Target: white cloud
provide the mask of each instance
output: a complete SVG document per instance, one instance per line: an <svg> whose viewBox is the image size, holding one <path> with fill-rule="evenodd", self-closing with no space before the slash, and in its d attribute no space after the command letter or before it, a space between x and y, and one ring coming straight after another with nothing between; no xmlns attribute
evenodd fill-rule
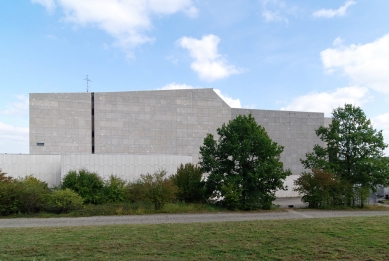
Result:
<svg viewBox="0 0 389 261"><path fill-rule="evenodd" d="M291 14L295 14L298 9L294 6L288 6L285 1L279 0L262 0L262 12L261 14L263 18L264 18L266 22L285 22L287 25L289 22L287 16Z"/></svg>
<svg viewBox="0 0 389 261"><path fill-rule="evenodd" d="M227 103L230 107L235 108L241 108L241 106L240 99L233 99L233 98L223 94L221 92L219 89L213 89L215 93ZM184 89L191 89L200 88L198 87L194 87L190 85L184 84L178 84L174 82L169 84L168 84L161 88L159 89L161 90L165 90Z"/></svg>
<svg viewBox="0 0 389 261"><path fill-rule="evenodd" d="M314 17L318 17L331 18L336 16L340 17L345 15L348 8L357 3L354 1L346 1L344 5L335 10L331 9L323 9L316 11L312 14Z"/></svg>
<svg viewBox="0 0 389 261"><path fill-rule="evenodd" d="M191 64L191 68L198 73L199 77L204 80L212 81L228 77L232 74L238 74L242 72L234 66L229 64L218 52L218 46L220 39L216 36L211 34L209 35L203 36L201 40L189 37L183 37L176 42L183 48L187 49L194 60L195 61Z"/></svg>
<svg viewBox="0 0 389 261"><path fill-rule="evenodd" d="M264 17L266 22L279 21L285 21L283 22L288 23L288 19L287 18L280 15L279 12L280 11L277 11L263 10L262 15Z"/></svg>
<svg viewBox="0 0 389 261"><path fill-rule="evenodd" d="M3 153L28 153L29 132L28 128L17 127L0 122L0 152Z"/></svg>
<svg viewBox="0 0 389 261"><path fill-rule="evenodd" d="M343 46L343 39L341 37L337 37L333 42L333 46Z"/></svg>
<svg viewBox="0 0 389 261"><path fill-rule="evenodd" d="M343 88L339 88L334 91L330 92L322 92L320 93L314 92L295 98L290 104L285 107L281 108L281 110L302 111L320 112L324 112L327 117L331 116L332 110L338 107L343 106L347 103L352 104L359 106L370 100L368 88L362 87L347 87Z"/></svg>
<svg viewBox="0 0 389 261"><path fill-rule="evenodd" d="M191 0L166 0L162 1L158 0L87 0L32 0L32 2L41 4L49 10L53 10L56 6L62 8L65 15L62 20L66 22L72 23L78 26L95 26L105 31L116 39L116 45L121 47L130 52L131 48L141 44L154 41L154 39L145 35L145 32L152 29L152 17L157 15L157 17L174 14L178 12L182 12L191 17L195 17L198 11L193 5Z"/></svg>
<svg viewBox="0 0 389 261"><path fill-rule="evenodd" d="M54 11L56 7L55 1L53 0L31 0L33 4L34 3L40 4L42 5L46 8L49 13L55 12Z"/></svg>
<svg viewBox="0 0 389 261"><path fill-rule="evenodd" d="M23 95L17 95L15 96L18 101L15 102L10 104L11 105L6 106L6 109L2 110L0 110L0 115L15 116L25 116L29 114L29 98Z"/></svg>
<svg viewBox="0 0 389 261"><path fill-rule="evenodd" d="M233 99L233 98L223 94L221 92L219 89L214 89L215 93L219 95L231 108L241 108L241 104L240 99Z"/></svg>
<svg viewBox="0 0 389 261"><path fill-rule="evenodd" d="M353 44L347 47L342 46L327 49L321 52L321 59L325 69L330 73L334 72L335 70L339 70L349 77L353 85L365 86L383 93L389 93L389 33L381 38L376 40L373 42L362 45L355 45Z"/></svg>
<svg viewBox="0 0 389 261"><path fill-rule="evenodd" d="M183 89L194 89L194 87L190 85L184 84L178 84L174 82L169 84L168 84L161 88L159 89L162 90L166 90Z"/></svg>
<svg viewBox="0 0 389 261"><path fill-rule="evenodd" d="M383 130L384 143L389 144L389 113L384 113L386 114L382 114L371 119L372 123L374 128L378 130ZM389 149L388 147L385 151L386 155L389 156Z"/></svg>

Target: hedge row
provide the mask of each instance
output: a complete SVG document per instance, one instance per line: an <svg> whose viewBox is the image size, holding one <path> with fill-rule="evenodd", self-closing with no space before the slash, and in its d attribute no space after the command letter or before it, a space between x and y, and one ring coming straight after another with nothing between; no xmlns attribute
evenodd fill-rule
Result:
<svg viewBox="0 0 389 261"><path fill-rule="evenodd" d="M139 180L132 182L127 182L112 174L108 180L104 180L96 173L87 171L83 169L78 171L69 171L67 175L63 178L62 183L59 187L52 189L48 188L47 183L30 176L20 179L14 179L8 176L0 170L0 215L9 215L17 213L36 213L41 211L45 211L57 213L66 213L73 210L81 209L84 204L96 204L126 202L149 202L153 203L156 210L160 210L166 203L170 202L179 201L189 203L196 203L204 201L204 182L202 182L202 173L199 167L189 164L181 165L173 176L168 177L166 171L160 170L152 174L141 175Z"/></svg>

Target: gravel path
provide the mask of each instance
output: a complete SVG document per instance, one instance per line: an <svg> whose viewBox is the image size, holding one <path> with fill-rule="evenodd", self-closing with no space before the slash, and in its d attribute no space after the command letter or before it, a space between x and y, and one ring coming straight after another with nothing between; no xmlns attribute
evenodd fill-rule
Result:
<svg viewBox="0 0 389 261"><path fill-rule="evenodd" d="M255 220L299 219L308 218L325 218L336 217L359 216L389 216L389 211L329 211L307 210L297 210L291 209L284 212L254 213L227 213L205 214L169 214L147 215L123 216L103 216L72 218L27 218L5 219L0 219L0 228L21 227L48 227L71 226L87 226L106 225L129 224L151 224L174 223L210 222L240 221Z"/></svg>

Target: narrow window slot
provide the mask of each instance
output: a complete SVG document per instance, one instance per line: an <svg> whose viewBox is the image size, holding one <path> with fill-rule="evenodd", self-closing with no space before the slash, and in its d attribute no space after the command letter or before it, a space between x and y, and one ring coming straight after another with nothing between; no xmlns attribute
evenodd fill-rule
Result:
<svg viewBox="0 0 389 261"><path fill-rule="evenodd" d="M91 95L91 137L92 135L91 144L91 153L93 154L95 153L95 149L94 132L94 92L92 92Z"/></svg>

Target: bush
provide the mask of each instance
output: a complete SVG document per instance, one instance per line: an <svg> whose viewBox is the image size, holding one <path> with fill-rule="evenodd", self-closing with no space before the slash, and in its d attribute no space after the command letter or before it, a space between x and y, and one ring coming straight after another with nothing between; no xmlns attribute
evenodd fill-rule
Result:
<svg viewBox="0 0 389 261"><path fill-rule="evenodd" d="M8 215L18 213L33 213L38 212L43 209L47 202L47 198L50 193L50 189L48 188L47 183L41 181L31 176L28 176L23 179L18 179L16 180L8 177L4 177L4 175L0 175L0 215Z"/></svg>
<svg viewBox="0 0 389 261"><path fill-rule="evenodd" d="M123 202L125 199L126 191L125 186L126 182L117 176L111 175L109 179L108 180L104 182L104 190L103 188L104 201L107 202L113 203L114 202Z"/></svg>
<svg viewBox="0 0 389 261"><path fill-rule="evenodd" d="M146 196L145 186L141 180L138 180L134 182L129 182L126 187L126 197L131 203L140 202L144 202L148 201L147 197Z"/></svg>
<svg viewBox="0 0 389 261"><path fill-rule="evenodd" d="M240 196L242 193L242 188L238 187L237 188L237 184L230 182L232 183L226 183L222 184L221 190L221 194L224 195L223 202L223 204L222 205L231 210L235 210L239 204Z"/></svg>
<svg viewBox="0 0 389 261"><path fill-rule="evenodd" d="M177 169L177 173L174 175L172 177L174 183L178 188L177 196L178 200L188 203L196 203L203 202L204 200L205 186L205 182L202 181L202 172L200 167L196 166L191 163L184 164L186 165L181 164L179 168Z"/></svg>
<svg viewBox="0 0 389 261"><path fill-rule="evenodd" d="M2 172L2 169L0 169L0 182L11 182L13 178L12 177L8 177L4 176L8 173Z"/></svg>
<svg viewBox="0 0 389 261"><path fill-rule="evenodd" d="M22 192L21 212L26 213L34 213L38 212L44 208L47 203L48 196L51 192L49 188L47 183L39 180L31 175L27 176L23 179L18 180L22 186Z"/></svg>
<svg viewBox="0 0 389 261"><path fill-rule="evenodd" d="M178 189L174 183L171 178L167 178L166 175L167 174L165 170L160 170L152 174L141 175L141 182L143 183L145 195L146 199L154 204L155 210L161 210L165 204L175 199L175 195Z"/></svg>
<svg viewBox="0 0 389 261"><path fill-rule="evenodd" d="M104 182L102 178L96 173L88 171L84 169L80 169L77 174L77 171L69 171L67 175L63 179L61 187L63 189L69 188L78 194L83 198L85 203L98 204L102 204L104 201L103 188L104 190Z"/></svg>
<svg viewBox="0 0 389 261"><path fill-rule="evenodd" d="M311 173L303 172L300 176L294 183L296 187L294 190L298 192L301 196L303 194L302 201L308 203L310 208L322 208L339 206L344 204L345 193L347 192L346 185L341 183L342 182L331 173L321 170L313 169Z"/></svg>
<svg viewBox="0 0 389 261"><path fill-rule="evenodd" d="M21 212L23 195L22 192L23 192L23 188L21 183L14 180L13 181L1 182L0 183L0 215L4 216L9 215L16 213Z"/></svg>
<svg viewBox="0 0 389 261"><path fill-rule="evenodd" d="M73 210L77 210L82 208L84 200L81 196L72 190L68 188L67 188L63 190L57 190L52 192L49 198L49 202L48 209L49 211L53 211L57 213L67 213Z"/></svg>

